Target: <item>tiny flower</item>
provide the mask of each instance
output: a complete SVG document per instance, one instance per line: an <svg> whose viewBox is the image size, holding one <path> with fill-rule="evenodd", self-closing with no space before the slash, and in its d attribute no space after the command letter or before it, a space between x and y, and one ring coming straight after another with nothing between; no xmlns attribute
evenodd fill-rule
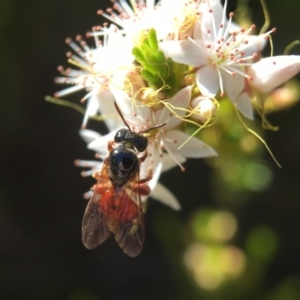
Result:
<svg viewBox="0 0 300 300"><path fill-rule="evenodd" d="M87 94L83 97L82 102L87 101L87 107L82 126L85 127L89 117L101 112L107 120L107 127L112 130L113 125L109 117L114 113L113 96L110 89L116 88L112 79L112 75L119 76L119 73L124 73L124 69L132 67L133 57L125 42L123 37L116 29L113 24L108 28L101 28L101 34L103 37L103 41L99 40L98 36L94 36L95 40L96 48L92 50L79 35L76 39L79 45L70 39L66 39L66 43L71 47L76 54L69 52L67 54L70 63L78 67L80 69L64 69L61 65L58 69L63 76L55 79L56 83L63 84L69 84L73 86L55 93L55 97L59 98L72 93L82 90L86 90ZM120 46L124 52L119 56Z"/></svg>
<svg viewBox="0 0 300 300"><path fill-rule="evenodd" d="M264 58L257 62L252 65L249 69L249 73L252 78L251 85L261 91L267 93L271 91L278 86L290 79L300 71L300 56L296 55L283 55L281 56L277 56Z"/></svg>
<svg viewBox="0 0 300 300"><path fill-rule="evenodd" d="M269 33L264 34L257 36L249 36L249 33L256 27L252 26L247 30L241 29L237 32L231 32L231 25L233 13L229 13L229 21L225 19L227 1L226 0L224 9L219 2L215 2L210 6L203 10L200 25L199 32L201 32L201 39L194 39L190 38L180 41L163 41L159 46L166 56L171 58L176 62L189 65L195 68L195 81L202 95L211 98L216 96L219 89L222 97L226 93L230 99L245 116L251 119L253 118L253 110L249 96L245 91L245 80L252 80L245 70L248 65L252 63L264 46Z"/></svg>
<svg viewBox="0 0 300 300"><path fill-rule="evenodd" d="M154 0L139 1L135 0L130 1L130 5L124 0L114 1L114 8L110 8L105 11L99 9L98 14L104 17L119 27L122 34L128 36L128 42L136 43L143 34L151 29L155 29L159 40L176 40L188 36L193 36L195 28L201 14L203 0L187 1L181 1L165 0L159 1L156 5ZM213 4L220 1L219 0L213 0L209 1ZM97 35L97 31L93 34Z"/></svg>
<svg viewBox="0 0 300 300"><path fill-rule="evenodd" d="M161 103L165 103L161 109L155 109L150 107L139 105L139 103L132 107L132 99L127 95L122 92L114 93L117 102L126 120L132 129L138 132L156 126L156 125L166 123L163 127L157 129L153 134L149 131L149 145L148 147L149 159L153 165L153 169L155 170L157 165L159 165L164 153L168 153L181 168L184 169L182 165L178 162L176 158L178 155L186 158L196 158L213 156L217 155L213 149L199 140L195 138L190 139L184 146L179 149L177 149L191 137L189 135L177 129L186 113L191 96L191 87L186 87L181 90L170 99ZM173 113L169 111L171 106L173 112Z"/></svg>
<svg viewBox="0 0 300 300"><path fill-rule="evenodd" d="M217 107L216 102L209 98L203 96L199 96L191 100L191 105L197 112L192 114L192 117L197 120L198 120L203 123L211 120L214 116L217 110Z"/></svg>

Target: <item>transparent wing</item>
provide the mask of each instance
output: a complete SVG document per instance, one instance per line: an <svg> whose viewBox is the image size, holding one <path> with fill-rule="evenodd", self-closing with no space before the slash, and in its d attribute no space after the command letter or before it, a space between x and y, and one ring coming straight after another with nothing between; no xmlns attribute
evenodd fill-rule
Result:
<svg viewBox="0 0 300 300"><path fill-rule="evenodd" d="M89 249L93 249L106 240L109 235L110 235L110 231L107 225L107 218L106 220L107 213L103 206L103 202L105 201L106 195L112 188L110 181L107 175L107 166L104 164L101 172L98 176L98 181L95 187L93 195L89 201L85 211L82 223L82 240L85 247Z"/></svg>
<svg viewBox="0 0 300 300"><path fill-rule="evenodd" d="M135 257L140 254L143 247L145 234L144 218L143 214L140 210L137 214L137 218L129 222L124 222L119 231L115 236L115 240L127 255L131 257Z"/></svg>

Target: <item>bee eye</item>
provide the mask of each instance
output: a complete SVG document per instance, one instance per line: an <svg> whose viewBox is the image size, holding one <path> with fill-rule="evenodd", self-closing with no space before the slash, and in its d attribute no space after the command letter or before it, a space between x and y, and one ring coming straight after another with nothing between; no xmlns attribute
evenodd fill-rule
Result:
<svg viewBox="0 0 300 300"><path fill-rule="evenodd" d="M126 140L126 135L128 134L129 130L124 128L121 128L123 129L118 130L114 138L114 141L118 143L122 142Z"/></svg>
<svg viewBox="0 0 300 300"><path fill-rule="evenodd" d="M145 151L146 147L147 149L148 144L148 140L147 138L142 136L139 136L135 139L134 144L135 146L138 151L141 152Z"/></svg>

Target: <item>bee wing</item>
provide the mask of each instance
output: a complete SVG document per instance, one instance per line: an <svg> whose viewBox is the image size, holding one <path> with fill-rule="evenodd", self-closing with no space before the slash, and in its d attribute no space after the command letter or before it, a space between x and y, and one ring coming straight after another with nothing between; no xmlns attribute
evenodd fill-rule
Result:
<svg viewBox="0 0 300 300"><path fill-rule="evenodd" d="M101 195L94 193L87 206L84 215L82 225L82 240L85 247L89 249L93 249L106 240L106 239L110 234L110 230L108 229L104 215L101 209L100 201Z"/></svg>
<svg viewBox="0 0 300 300"><path fill-rule="evenodd" d="M107 166L103 164L103 168L98 178L98 182L95 188L93 195L89 201L85 211L82 223L82 240L85 247L89 249L93 249L106 240L109 235L110 235L110 231L107 225L106 214L103 210L103 206L101 201L103 200L103 194L105 190L109 191L111 189L110 182L107 176ZM105 186L100 189L96 189L100 185Z"/></svg>
<svg viewBox="0 0 300 300"><path fill-rule="evenodd" d="M139 174L138 171L122 189L119 193L119 200L118 219L119 221L112 231L115 233L115 239L116 241L126 254L132 257L138 256L142 249L144 241L145 233L144 215L141 208L141 203L140 194L138 189L134 188L139 181Z"/></svg>
<svg viewBox="0 0 300 300"><path fill-rule="evenodd" d="M143 247L144 242L145 232L144 217L142 212L140 211L138 218L133 221L124 223L120 228L119 232L115 235L115 239L116 241L126 254L131 257L135 257L139 255Z"/></svg>

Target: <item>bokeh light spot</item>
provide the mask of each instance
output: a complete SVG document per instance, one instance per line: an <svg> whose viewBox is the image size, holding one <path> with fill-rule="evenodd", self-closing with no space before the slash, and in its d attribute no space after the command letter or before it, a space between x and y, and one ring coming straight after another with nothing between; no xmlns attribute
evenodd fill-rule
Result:
<svg viewBox="0 0 300 300"><path fill-rule="evenodd" d="M262 261L268 261L272 258L276 251L278 247L278 241L275 232L270 228L266 226L261 226L254 228L250 233L246 242L246 247L248 254L254 258L258 259Z"/></svg>
<svg viewBox="0 0 300 300"><path fill-rule="evenodd" d="M235 216L231 213L224 211L216 211L205 209L198 212L193 216L192 223L194 235L197 240L204 242L223 243L229 241L233 237L237 230L237 222Z"/></svg>
<svg viewBox="0 0 300 300"><path fill-rule="evenodd" d="M213 214L210 219L208 225L208 229L211 235L213 236L215 240L221 242L225 242L229 240L233 237L236 232L237 228L237 222L233 214L232 214L228 212L221 211Z"/></svg>
<svg viewBox="0 0 300 300"><path fill-rule="evenodd" d="M245 175L244 179L245 185L248 189L255 191L262 191L266 189L270 184L272 180L272 173L270 169L265 165L257 162L252 162L247 165L245 171Z"/></svg>
<svg viewBox="0 0 300 300"><path fill-rule="evenodd" d="M195 281L198 285L200 287L207 290L213 290L218 288L229 280L234 279L241 275L245 268L246 264L246 256L239 248L230 245L226 246L205 245L196 242L188 247L184 254L184 262L186 266L191 272Z"/></svg>

